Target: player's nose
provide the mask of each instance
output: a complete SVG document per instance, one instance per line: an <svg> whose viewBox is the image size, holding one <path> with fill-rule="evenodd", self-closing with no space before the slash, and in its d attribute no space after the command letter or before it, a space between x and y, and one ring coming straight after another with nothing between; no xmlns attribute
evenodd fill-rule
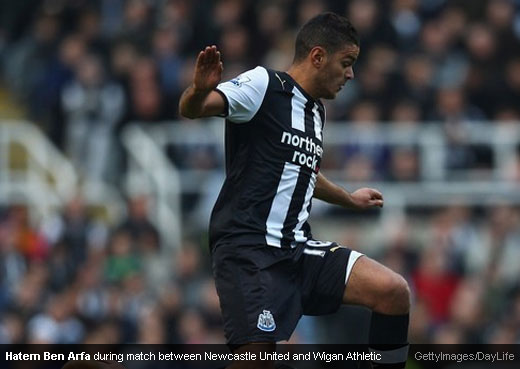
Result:
<svg viewBox="0 0 520 369"><path fill-rule="evenodd" d="M351 67L347 68L347 69L345 73L345 79L348 80L353 79L354 77L354 72L352 67Z"/></svg>

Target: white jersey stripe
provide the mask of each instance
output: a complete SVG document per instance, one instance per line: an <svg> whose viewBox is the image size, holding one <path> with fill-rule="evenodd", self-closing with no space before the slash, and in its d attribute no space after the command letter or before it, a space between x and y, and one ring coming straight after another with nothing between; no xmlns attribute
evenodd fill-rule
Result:
<svg viewBox="0 0 520 369"><path fill-rule="evenodd" d="M292 109L291 122L292 128L305 132L305 105L307 102L307 100L303 94L299 91L297 87L294 87L292 91L294 95L291 100Z"/></svg>
<svg viewBox="0 0 520 369"><path fill-rule="evenodd" d="M308 241L304 234L303 230L301 230L302 225L307 219L309 215L308 208L310 204L314 190L317 178L317 174L313 172L310 179L307 189L303 205L301 210L298 216L298 223L294 229L295 241L298 242L303 242Z"/></svg>
<svg viewBox="0 0 520 369"><path fill-rule="evenodd" d="M273 200L266 224L266 243L271 246L281 247L282 231L283 227L291 202L294 191L297 183L300 170L300 166L286 162L279 182L276 194Z"/></svg>
<svg viewBox="0 0 520 369"><path fill-rule="evenodd" d="M315 102L313 110L314 128L315 132L315 136L318 140L322 141L322 124L318 106Z"/></svg>

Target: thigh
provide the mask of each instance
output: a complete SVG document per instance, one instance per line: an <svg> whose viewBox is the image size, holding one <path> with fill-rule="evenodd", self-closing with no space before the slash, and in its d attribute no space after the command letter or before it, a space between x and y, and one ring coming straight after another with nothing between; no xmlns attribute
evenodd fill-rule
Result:
<svg viewBox="0 0 520 369"><path fill-rule="evenodd" d="M255 342L275 342L289 339L301 315L300 296L297 284L297 272L296 265L293 266L290 258L281 257L265 247L231 246L229 247L218 247L213 254L213 267L216 286L220 301L226 337L229 344L237 345Z"/></svg>
<svg viewBox="0 0 520 369"><path fill-rule="evenodd" d="M321 315L333 313L338 310L342 303L345 286L353 266L357 260L362 254L340 245L334 242L324 242L312 240L307 242L304 246L301 269L301 278L303 299L302 300L303 310L305 315Z"/></svg>
<svg viewBox="0 0 520 369"><path fill-rule="evenodd" d="M373 309L382 303L383 297L388 295L395 286L398 285L402 277L385 266L367 257L363 257L354 265L343 295L343 304L361 305Z"/></svg>

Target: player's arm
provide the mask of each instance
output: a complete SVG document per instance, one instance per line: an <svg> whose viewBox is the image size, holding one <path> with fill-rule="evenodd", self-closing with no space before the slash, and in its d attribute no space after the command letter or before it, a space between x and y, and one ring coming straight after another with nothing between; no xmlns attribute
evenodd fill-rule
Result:
<svg viewBox="0 0 520 369"><path fill-rule="evenodd" d="M378 190L370 188L361 188L351 193L327 179L323 174L319 173L317 177L317 180L314 192L314 197L329 203L352 209L365 209L373 207L383 207L383 196Z"/></svg>
<svg viewBox="0 0 520 369"><path fill-rule="evenodd" d="M206 48L199 53L196 62L193 80L192 84L183 92L179 102L179 110L181 115L187 118L193 119L203 117L222 115L226 113L226 103L223 96L214 90L221 81L223 66L217 46L206 47Z"/></svg>

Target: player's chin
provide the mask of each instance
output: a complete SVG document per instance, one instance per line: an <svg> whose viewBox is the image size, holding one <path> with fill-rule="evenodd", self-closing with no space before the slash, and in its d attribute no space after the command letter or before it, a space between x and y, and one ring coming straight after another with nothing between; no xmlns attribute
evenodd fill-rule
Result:
<svg viewBox="0 0 520 369"><path fill-rule="evenodd" d="M328 91L328 92L323 94L322 98L325 99L335 99L337 95L337 92L333 91Z"/></svg>

